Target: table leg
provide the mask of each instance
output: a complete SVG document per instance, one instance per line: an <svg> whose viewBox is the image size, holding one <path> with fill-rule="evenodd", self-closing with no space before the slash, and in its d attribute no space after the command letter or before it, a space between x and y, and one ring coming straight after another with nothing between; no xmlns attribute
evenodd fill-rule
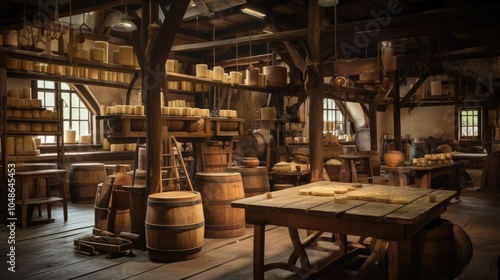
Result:
<svg viewBox="0 0 500 280"><path fill-rule="evenodd" d="M351 180L351 182L355 183L358 182L357 178L357 174L356 170L355 161L351 159L352 160L349 160Z"/></svg>
<svg viewBox="0 0 500 280"><path fill-rule="evenodd" d="M254 227L254 254L253 258L254 274L254 280L264 280L264 260L265 238L265 225L261 224L255 224Z"/></svg>
<svg viewBox="0 0 500 280"><path fill-rule="evenodd" d="M374 182L373 177L373 173L372 166L370 158L366 158L368 159L365 159L365 168L367 173L368 179L369 177L368 181L369 183L373 183Z"/></svg>
<svg viewBox="0 0 500 280"><path fill-rule="evenodd" d="M399 252L399 245L397 241L389 241L388 252L387 250L388 258L388 279L391 280L396 280L400 279L400 273Z"/></svg>

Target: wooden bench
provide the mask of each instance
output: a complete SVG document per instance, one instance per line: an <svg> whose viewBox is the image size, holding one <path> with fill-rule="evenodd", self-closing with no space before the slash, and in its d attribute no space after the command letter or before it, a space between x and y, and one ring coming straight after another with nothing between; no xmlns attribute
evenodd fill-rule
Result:
<svg viewBox="0 0 500 280"><path fill-rule="evenodd" d="M21 199L16 200L16 204L21 205L21 228L26 228L28 219L28 207L38 205L46 205L47 209L47 219L41 221L49 222L53 221L51 214L51 205L54 203L61 202L63 203L64 221L68 220L67 201L66 170L64 169L47 169L45 170L41 170L20 172L16 172L16 184L17 192ZM51 185L47 182L53 178L59 182L61 196L51 196L50 189ZM37 184L28 184L32 180L46 180L45 188L45 194L42 195ZM38 197L30 197L29 193L37 193ZM29 188L36 188L34 190Z"/></svg>

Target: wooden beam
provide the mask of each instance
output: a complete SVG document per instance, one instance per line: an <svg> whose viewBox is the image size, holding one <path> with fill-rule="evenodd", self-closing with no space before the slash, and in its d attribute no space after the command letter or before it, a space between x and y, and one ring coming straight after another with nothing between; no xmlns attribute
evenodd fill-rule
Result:
<svg viewBox="0 0 500 280"><path fill-rule="evenodd" d="M394 87L393 96L393 112L394 138L395 150L401 151L401 119L400 96L400 91L399 70L397 69L392 73L393 89Z"/></svg>
<svg viewBox="0 0 500 280"><path fill-rule="evenodd" d="M321 23L324 16L324 10L318 5L318 1L314 0L309 0L308 25L308 41L310 60L312 61L306 68L307 89L310 99L310 115L309 119L310 123L309 130L310 143L309 144L311 169L310 170L310 181L314 182L323 180L323 115L324 85L323 71L321 66L323 61L322 44L322 36Z"/></svg>
<svg viewBox="0 0 500 280"><path fill-rule="evenodd" d="M403 98L400 103L401 108L402 107L405 107L411 100L411 98L418 89L424 82L429 75L427 74L423 74L423 75L419 77L419 79L415 82L413 86Z"/></svg>
<svg viewBox="0 0 500 280"><path fill-rule="evenodd" d="M160 30L154 37L150 35L146 36L142 35L142 38L148 38L148 40L142 42L142 49L145 49L145 45L152 44L151 53L150 58L142 56L143 59L147 60L141 69L142 73L142 91L145 96L146 105L145 103L147 134L146 140L147 146L147 150L148 168L146 180L147 184L147 194L156 193L161 186L160 175L160 163L161 159L159 151L161 151L162 141L161 107L160 90L164 85L165 81L164 76L164 66L171 49L174 39L176 33L189 4L190 0L178 0L171 3L165 20L160 26ZM158 5L158 0L143 0L143 14L147 14L149 10L148 5ZM142 18L150 18L154 22L158 22L156 19L156 14L150 14ZM146 27L143 22L143 34Z"/></svg>

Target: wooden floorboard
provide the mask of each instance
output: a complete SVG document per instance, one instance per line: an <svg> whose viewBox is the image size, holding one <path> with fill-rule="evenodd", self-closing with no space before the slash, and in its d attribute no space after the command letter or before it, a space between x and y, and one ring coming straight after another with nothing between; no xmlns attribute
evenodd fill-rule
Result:
<svg viewBox="0 0 500 280"><path fill-rule="evenodd" d="M94 221L94 210L91 204L73 204L69 203L69 221L63 222L62 208L59 204L52 210L55 222L43 225L31 226L25 229L17 227L15 232L16 248L16 273L7 272L8 253L10 245L4 242L10 231L4 226L0 227L0 263L1 275L7 275L8 279L46 280L51 279L138 279L189 279L193 280L210 279L252 279L253 243L253 228L246 228L244 235L236 238L222 239L206 239L200 257L191 260L172 263L156 263L149 260L147 251L133 249L130 255L111 258L105 254L91 256L75 252L73 244L74 240L91 234ZM500 252L500 203L500 192L477 192L473 190L465 190L461 196L461 201L454 201L442 216L463 228L473 241L474 253L469 266L465 268L459 279L469 279L498 280L497 257ZM268 225L266 229L266 263L272 261L287 261L292 248L287 229ZM354 279L356 272L351 270L342 269L333 271L321 279ZM285 270L274 270L266 272L266 279L298 279ZM324 245L320 241L320 247L308 251L313 260L321 259L333 249ZM305 231L300 230L301 237L305 235ZM376 279L373 274L369 279Z"/></svg>

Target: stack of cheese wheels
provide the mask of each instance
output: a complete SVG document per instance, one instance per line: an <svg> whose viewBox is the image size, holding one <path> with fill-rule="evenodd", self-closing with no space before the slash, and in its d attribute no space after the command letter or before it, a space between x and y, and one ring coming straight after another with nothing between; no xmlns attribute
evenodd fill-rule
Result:
<svg viewBox="0 0 500 280"><path fill-rule="evenodd" d="M287 84L287 68L282 66L266 66L264 67L263 68L263 72L266 76L266 84L267 86L278 87L285 87Z"/></svg>
<svg viewBox="0 0 500 280"><path fill-rule="evenodd" d="M132 66L134 65L133 58L134 54L133 53L133 47L129 46L120 46L119 49L119 54L118 56L119 64L125 66Z"/></svg>
<svg viewBox="0 0 500 280"><path fill-rule="evenodd" d="M215 66L213 69L213 75L212 79L215 81L223 81L224 77L224 68L220 66Z"/></svg>
<svg viewBox="0 0 500 280"><path fill-rule="evenodd" d="M103 62L108 63L109 61L109 46L108 42L102 41L95 41L94 46L96 48L102 48L104 51L104 57Z"/></svg>
<svg viewBox="0 0 500 280"><path fill-rule="evenodd" d="M179 71L179 64L178 60L171 59L167 59L165 66L165 70L168 72L178 73ZM168 81L167 84L168 89L179 89L179 82L177 81ZM168 74L167 76L167 81L168 79Z"/></svg>
<svg viewBox="0 0 500 280"><path fill-rule="evenodd" d="M197 77L201 77L206 78L207 76L208 65L206 64L197 64L196 67L196 75Z"/></svg>
<svg viewBox="0 0 500 280"><path fill-rule="evenodd" d="M90 60L93 61L100 62L104 62L105 58L105 49L103 48L97 47L94 47L90 48Z"/></svg>
<svg viewBox="0 0 500 280"><path fill-rule="evenodd" d="M3 41L3 45L6 46L17 47L18 45L18 34L17 30L6 30L5 32L4 30Z"/></svg>
<svg viewBox="0 0 500 280"><path fill-rule="evenodd" d="M260 69L258 68L255 68L251 69L247 69L246 72L246 77L245 84L248 85L259 85L259 79Z"/></svg>
<svg viewBox="0 0 500 280"><path fill-rule="evenodd" d="M235 71L231 71L229 75L230 75L230 80L232 84L241 84L242 80L242 73L240 72Z"/></svg>

